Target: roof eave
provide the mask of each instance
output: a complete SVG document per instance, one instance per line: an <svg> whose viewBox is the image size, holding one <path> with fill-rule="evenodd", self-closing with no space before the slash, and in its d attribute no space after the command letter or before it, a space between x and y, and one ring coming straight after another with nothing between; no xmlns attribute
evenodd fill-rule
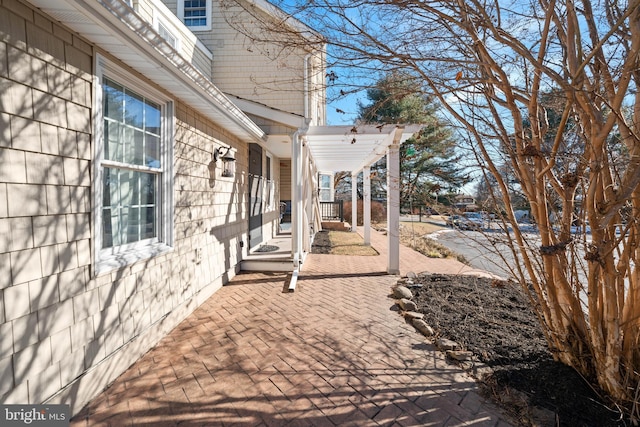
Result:
<svg viewBox="0 0 640 427"><path fill-rule="evenodd" d="M265 133L227 97L204 75L160 37L150 23L139 17L133 9L121 0L102 0L96 1L74 0L30 0L30 2L65 25L158 84L174 96L198 110L213 121L223 126L242 140L251 141L264 141ZM120 48L109 50L109 45L116 45ZM131 58L137 57L144 59L137 61Z"/></svg>

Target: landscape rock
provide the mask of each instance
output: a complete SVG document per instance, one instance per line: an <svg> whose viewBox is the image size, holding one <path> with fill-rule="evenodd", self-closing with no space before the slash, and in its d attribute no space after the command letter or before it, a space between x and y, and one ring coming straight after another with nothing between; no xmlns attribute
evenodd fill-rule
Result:
<svg viewBox="0 0 640 427"><path fill-rule="evenodd" d="M429 337L434 335L434 330L422 319L413 319L412 323L415 328L425 336Z"/></svg>
<svg viewBox="0 0 640 427"><path fill-rule="evenodd" d="M432 274L427 277L431 282L440 282L444 281L448 282L451 281L450 277L446 276L448 275L438 274Z"/></svg>
<svg viewBox="0 0 640 427"><path fill-rule="evenodd" d="M404 313L405 318L412 321L412 323L414 319L423 319L425 314L413 311L408 311Z"/></svg>
<svg viewBox="0 0 640 427"><path fill-rule="evenodd" d="M481 380L485 379L486 378L494 373L494 370L489 366L483 363L475 363L472 367L472 374L477 378Z"/></svg>
<svg viewBox="0 0 640 427"><path fill-rule="evenodd" d="M407 311L416 311L417 307L416 303L408 299L404 298L403 298L398 301L398 303L402 310Z"/></svg>
<svg viewBox="0 0 640 427"><path fill-rule="evenodd" d="M439 338L436 343L439 348L443 350L458 350L460 346L457 342L444 338Z"/></svg>
<svg viewBox="0 0 640 427"><path fill-rule="evenodd" d="M454 350L446 350L446 355L450 358L457 361L467 361L472 359L474 354L470 351Z"/></svg>
<svg viewBox="0 0 640 427"><path fill-rule="evenodd" d="M411 271L406 274L406 277L410 279L414 279L418 277L417 276L415 272L414 272Z"/></svg>
<svg viewBox="0 0 640 427"><path fill-rule="evenodd" d="M413 293L407 287L403 286L396 286L393 290L394 297L398 299L402 299L403 298L408 299L412 299L413 297Z"/></svg>

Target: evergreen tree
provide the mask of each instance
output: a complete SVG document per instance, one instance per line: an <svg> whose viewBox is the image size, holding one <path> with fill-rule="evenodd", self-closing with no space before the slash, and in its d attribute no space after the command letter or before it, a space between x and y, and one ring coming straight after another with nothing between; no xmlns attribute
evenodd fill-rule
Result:
<svg viewBox="0 0 640 427"><path fill-rule="evenodd" d="M367 91L367 97L370 103L365 105L359 104L359 120L364 123L393 124L424 124L419 134L403 143L400 150L401 198L403 206L407 207L432 204L440 192L459 188L470 181L460 163L460 157L456 152L457 142L450 127L443 123L442 119L438 117L436 105L422 91L419 80L408 74L397 72L392 72L377 82L375 86ZM376 194L376 188L384 188L386 184L386 162L384 158L372 166L372 194Z"/></svg>

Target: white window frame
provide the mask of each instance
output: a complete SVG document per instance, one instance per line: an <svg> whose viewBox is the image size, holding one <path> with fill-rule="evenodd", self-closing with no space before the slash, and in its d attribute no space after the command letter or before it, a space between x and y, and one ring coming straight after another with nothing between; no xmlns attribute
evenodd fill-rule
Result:
<svg viewBox="0 0 640 427"><path fill-rule="evenodd" d="M334 198L333 177L333 173L319 172L318 175L318 184L319 194L322 194L323 189L324 190L328 191L329 195L329 200L320 200L322 201L331 202L335 201ZM329 185L328 187L324 187L322 181L322 177L324 176L328 176L329 178ZM321 199L320 196L319 199Z"/></svg>
<svg viewBox="0 0 640 427"><path fill-rule="evenodd" d="M212 29L212 0L207 0L205 5L206 9L206 24L201 26L187 25L184 14L184 6L185 0L178 0L178 16L183 23L192 31L207 31Z"/></svg>
<svg viewBox="0 0 640 427"><path fill-rule="evenodd" d="M173 198L173 138L175 125L174 102L168 97L109 61L104 56L97 54L96 61L94 83L94 125L93 184L92 216L94 220L93 235L93 275L97 276L134 263L172 250L174 213ZM103 179L105 166L110 161L105 161L103 166L104 146L103 84L105 77L131 90L160 105L162 110L161 121L161 159L162 171L159 175L157 199L157 238L144 240L128 244L103 249Z"/></svg>

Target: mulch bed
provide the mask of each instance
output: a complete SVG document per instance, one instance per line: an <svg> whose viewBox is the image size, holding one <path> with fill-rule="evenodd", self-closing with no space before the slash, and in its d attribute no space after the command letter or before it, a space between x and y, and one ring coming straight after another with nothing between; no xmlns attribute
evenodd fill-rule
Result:
<svg viewBox="0 0 640 427"><path fill-rule="evenodd" d="M480 277L460 275L419 274L411 288L419 312L424 313L426 322L435 330L436 336L450 339L462 345L463 349L472 351L479 360L492 368L493 373L480 380L486 395L508 411L519 425L530 426L536 420L543 425L605 427L631 425L622 421L620 413L608 407L606 403L586 381L572 369L554 360L548 350L544 336L524 294L517 284Z"/></svg>
<svg viewBox="0 0 640 427"><path fill-rule="evenodd" d="M329 231L323 230L316 233L314 239L312 246L312 253L317 254L331 254L332 250L332 245L329 236Z"/></svg>

